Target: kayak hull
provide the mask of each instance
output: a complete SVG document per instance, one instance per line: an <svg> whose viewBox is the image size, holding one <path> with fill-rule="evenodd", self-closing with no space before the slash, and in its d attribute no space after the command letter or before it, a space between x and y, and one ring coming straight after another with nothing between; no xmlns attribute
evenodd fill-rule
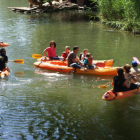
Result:
<svg viewBox="0 0 140 140"><path fill-rule="evenodd" d="M114 94L112 89L108 91L102 96L103 101L104 100L109 101L117 99L119 99L127 97L132 96L140 92L139 89L135 89L127 91L121 92L117 92L117 96L114 95L116 94Z"/></svg>
<svg viewBox="0 0 140 140"><path fill-rule="evenodd" d="M113 65L115 61L112 59L108 59L110 60L93 60L93 64L102 63L106 64L104 65L107 66L112 66ZM61 61L56 60L50 60L52 61L57 61L58 64L60 62L61 64ZM40 60L44 57L37 59L37 61L42 61ZM67 61L63 61L63 62L67 64ZM50 61L49 59L46 61Z"/></svg>
<svg viewBox="0 0 140 140"><path fill-rule="evenodd" d="M76 69L71 67L67 67L67 64L63 61L59 61L57 64L57 61L48 61L44 62L38 61L33 64L37 67L46 69L59 72L66 72L68 73L73 72L79 74L83 74L98 75L117 75L117 68L119 67L101 67L100 69L100 67L96 69L87 69L86 71L83 69L76 68Z"/></svg>
<svg viewBox="0 0 140 140"><path fill-rule="evenodd" d="M1 44L0 42L0 47L6 47L10 45L7 43L2 42Z"/></svg>
<svg viewBox="0 0 140 140"><path fill-rule="evenodd" d="M6 69L5 71L3 71L0 73L0 77L3 78L6 76L8 76L10 74Z"/></svg>

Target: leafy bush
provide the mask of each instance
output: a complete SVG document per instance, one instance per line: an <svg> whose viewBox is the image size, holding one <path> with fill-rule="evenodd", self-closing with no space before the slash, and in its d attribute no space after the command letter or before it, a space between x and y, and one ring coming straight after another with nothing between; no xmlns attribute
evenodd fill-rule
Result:
<svg viewBox="0 0 140 140"><path fill-rule="evenodd" d="M129 21L134 20L139 20L140 18L140 0L90 0L94 3L95 1L98 5L98 9L100 10L100 14L105 18L108 20L123 20L121 19Z"/></svg>

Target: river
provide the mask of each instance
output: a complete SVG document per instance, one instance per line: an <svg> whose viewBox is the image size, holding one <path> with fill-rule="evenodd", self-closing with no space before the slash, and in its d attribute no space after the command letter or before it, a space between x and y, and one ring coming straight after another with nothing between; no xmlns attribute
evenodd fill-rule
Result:
<svg viewBox="0 0 140 140"><path fill-rule="evenodd" d="M88 48L95 60L99 59L104 60L111 59L115 60L114 66L122 66L127 63L130 64L133 56L140 58L139 53L140 35L134 35L128 32L120 31L107 27L95 22L90 22L82 11L65 11L41 14L28 14L11 12L7 7L19 7L28 6L27 0L14 0L8 1L4 0L0 0L0 41L6 42L10 44L6 49L9 60L24 59L25 63L23 64L16 64L12 62L7 63L11 71L10 75L4 79L0 79L0 140L15 140L45 140L49 139L62 140L125 140L135 140L140 139L140 114L140 95L112 101L106 101L102 100L102 95L112 87L101 89L96 86L108 83L112 81L112 76L96 76L60 73L36 68L33 64L36 60L32 58L32 54L43 54L43 50L48 46L50 41L54 39L57 44L57 55L61 55L64 50L65 46L69 45L72 50L73 46L79 46L80 52L85 48Z"/></svg>

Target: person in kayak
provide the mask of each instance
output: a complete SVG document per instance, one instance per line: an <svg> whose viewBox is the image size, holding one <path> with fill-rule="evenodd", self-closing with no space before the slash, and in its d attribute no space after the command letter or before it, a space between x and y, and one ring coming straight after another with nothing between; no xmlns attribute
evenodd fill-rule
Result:
<svg viewBox="0 0 140 140"><path fill-rule="evenodd" d="M86 56L83 61L86 68L87 67L89 69L93 69L97 66L93 65L93 58L91 54L89 53L87 53Z"/></svg>
<svg viewBox="0 0 140 140"><path fill-rule="evenodd" d="M67 65L68 67L81 68L85 68L83 66L84 64L80 62L79 58L77 58L76 54L78 53L79 49L79 47L75 46L73 47L73 51L69 53L67 60Z"/></svg>
<svg viewBox="0 0 140 140"><path fill-rule="evenodd" d="M67 46L66 45L65 50L62 54L61 57L64 59L62 60L66 60L66 57L67 59L69 52L70 54L70 48L71 47Z"/></svg>
<svg viewBox="0 0 140 140"><path fill-rule="evenodd" d="M129 90L132 90L138 88L137 84L134 83L137 81L137 80L135 75L131 74L131 66L129 64L125 64L123 68L124 68L124 76L126 80L128 83L128 85L130 81L130 86Z"/></svg>
<svg viewBox="0 0 140 140"><path fill-rule="evenodd" d="M79 56L80 62L82 60L83 61L86 56L87 52L88 54L88 49L84 49L83 52L81 52Z"/></svg>
<svg viewBox="0 0 140 140"><path fill-rule="evenodd" d="M56 43L52 40L49 45L50 46L46 48L43 52L43 53L46 58L46 51L50 60L59 60L63 58L61 58L56 55Z"/></svg>
<svg viewBox="0 0 140 140"><path fill-rule="evenodd" d="M138 66L137 61L132 61L132 65L131 72L133 75L136 75L140 73L140 69L136 66ZM136 76L136 81L134 82L140 82L140 76Z"/></svg>
<svg viewBox="0 0 140 140"><path fill-rule="evenodd" d="M6 55L6 51L3 47L0 51L0 71L8 70L6 71L10 72L9 68L6 66L6 63L8 63L8 57Z"/></svg>
<svg viewBox="0 0 140 140"><path fill-rule="evenodd" d="M118 76L114 76L113 79L112 86L113 84L113 92L117 97L117 92L126 91L128 91L130 87L130 81L129 84L125 78L124 73L124 72L123 68L118 68L117 75Z"/></svg>

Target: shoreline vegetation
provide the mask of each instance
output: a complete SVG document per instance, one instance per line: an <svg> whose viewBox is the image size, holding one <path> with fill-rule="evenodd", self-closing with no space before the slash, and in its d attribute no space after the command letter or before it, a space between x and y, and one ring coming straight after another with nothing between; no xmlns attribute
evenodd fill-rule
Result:
<svg viewBox="0 0 140 140"><path fill-rule="evenodd" d="M120 30L129 31L135 34L140 34L140 1L138 0L90 0L92 1L92 5L93 3L97 9L99 18L99 20L101 23L111 27L116 28Z"/></svg>

